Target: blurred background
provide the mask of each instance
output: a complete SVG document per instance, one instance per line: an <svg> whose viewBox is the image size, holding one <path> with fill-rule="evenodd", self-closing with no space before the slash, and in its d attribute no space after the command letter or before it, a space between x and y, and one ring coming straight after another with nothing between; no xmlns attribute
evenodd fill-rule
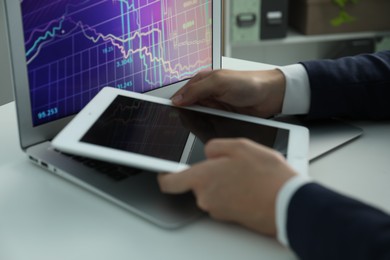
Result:
<svg viewBox="0 0 390 260"><path fill-rule="evenodd" d="M224 22L225 26L224 33L224 55L249 60L278 65L284 65L312 59L335 58L386 49L390 49L390 17L387 12L390 8L390 1L386 0L265 0L224 0Z"/></svg>

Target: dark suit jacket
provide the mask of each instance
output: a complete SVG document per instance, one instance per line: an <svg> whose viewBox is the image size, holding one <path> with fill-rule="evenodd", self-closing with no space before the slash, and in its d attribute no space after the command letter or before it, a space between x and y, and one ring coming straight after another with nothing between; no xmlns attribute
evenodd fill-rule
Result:
<svg viewBox="0 0 390 260"><path fill-rule="evenodd" d="M311 104L310 111L308 116L313 118L324 117L341 117L364 118L379 119L390 118L390 51L385 51L370 55L362 55L334 60L311 61L302 63L306 69L308 73L311 90Z"/></svg>
<svg viewBox="0 0 390 260"><path fill-rule="evenodd" d="M336 193L317 184L312 183L303 186L294 194L288 208L287 231L289 241L292 248L301 259L325 259L329 260L338 259L390 259L390 216L381 211L357 201ZM308 72L311 88L311 105L309 117L313 118L337 116L380 119L390 118L390 50L372 55L364 55L340 59L335 61L315 61L302 63Z"/></svg>

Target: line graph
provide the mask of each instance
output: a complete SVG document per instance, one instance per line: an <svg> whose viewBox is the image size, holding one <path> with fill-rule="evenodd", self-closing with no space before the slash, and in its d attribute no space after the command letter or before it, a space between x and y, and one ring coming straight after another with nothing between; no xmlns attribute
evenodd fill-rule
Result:
<svg viewBox="0 0 390 260"><path fill-rule="evenodd" d="M25 36L26 61L28 65L28 71L33 119L33 124L38 125L76 113L103 87L110 86L142 93L189 78L202 70L212 69L212 37L211 0L88 0L80 1L74 0L40 1L26 0L21 3ZM42 113L53 109L58 113ZM51 116L41 116L46 114Z"/></svg>

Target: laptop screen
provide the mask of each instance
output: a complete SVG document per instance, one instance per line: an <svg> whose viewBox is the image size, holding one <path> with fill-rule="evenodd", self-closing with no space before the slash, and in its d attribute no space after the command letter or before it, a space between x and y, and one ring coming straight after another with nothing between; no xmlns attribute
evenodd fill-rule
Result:
<svg viewBox="0 0 390 260"><path fill-rule="evenodd" d="M33 126L38 126L79 112L102 87L109 86L142 93L175 83L190 78L200 71L212 69L212 4L210 0L102 0L98 1L94 0L22 0L21 4L24 33Z"/></svg>

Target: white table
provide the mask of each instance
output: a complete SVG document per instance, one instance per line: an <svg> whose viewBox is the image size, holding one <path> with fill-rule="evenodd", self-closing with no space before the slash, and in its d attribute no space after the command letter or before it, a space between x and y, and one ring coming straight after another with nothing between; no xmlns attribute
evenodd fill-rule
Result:
<svg viewBox="0 0 390 260"><path fill-rule="evenodd" d="M10 260L29 259L95 259L171 259L294 259L294 254L273 240L235 225L217 222L205 217L183 228L172 231L161 229L73 184L31 164L20 150L18 141L14 102L0 107L1 128L0 135L0 259ZM313 178L330 187L378 206L390 212L390 153L390 121L384 122L352 122L364 129L365 133L362 137L312 162L310 166L310 173ZM267 65L224 58L224 68L261 69L269 67Z"/></svg>

